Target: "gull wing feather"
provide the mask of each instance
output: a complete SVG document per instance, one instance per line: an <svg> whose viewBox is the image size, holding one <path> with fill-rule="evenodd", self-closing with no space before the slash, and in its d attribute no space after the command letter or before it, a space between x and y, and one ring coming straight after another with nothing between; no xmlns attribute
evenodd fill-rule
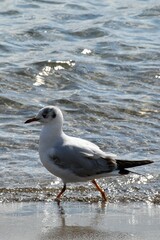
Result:
<svg viewBox="0 0 160 240"><path fill-rule="evenodd" d="M75 174L80 177L95 176L103 173L107 173L113 171L117 166L115 159L100 150L98 146L87 141L86 140L78 139L80 141L68 141L62 145L55 146L50 157L55 164L61 168L66 170L67 169L71 171Z"/></svg>

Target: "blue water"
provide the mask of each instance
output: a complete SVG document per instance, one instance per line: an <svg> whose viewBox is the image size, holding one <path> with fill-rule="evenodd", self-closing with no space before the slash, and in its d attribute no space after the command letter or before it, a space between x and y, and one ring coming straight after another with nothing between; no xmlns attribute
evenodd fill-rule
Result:
<svg viewBox="0 0 160 240"><path fill-rule="evenodd" d="M132 175L119 178L102 179L99 182L108 193L111 201L142 201L156 203L160 202L159 186L160 172L159 152L160 132L160 50L160 4L155 0L137 1L87 1L47 1L3 0L0 4L0 127L0 153L1 157L0 172L1 201L28 201L51 200L59 190L62 185L60 180L51 175L45 170L40 162L38 154L38 141L40 129L39 125L25 126L24 122L29 116L34 116L42 106L50 105L58 105L64 113L65 122L64 127L66 133L75 136L79 136L92 141L106 151L116 153L120 159L148 159L155 160L154 164L134 169L145 176ZM84 184L70 185L63 199L84 200L90 201L101 199L88 182Z"/></svg>

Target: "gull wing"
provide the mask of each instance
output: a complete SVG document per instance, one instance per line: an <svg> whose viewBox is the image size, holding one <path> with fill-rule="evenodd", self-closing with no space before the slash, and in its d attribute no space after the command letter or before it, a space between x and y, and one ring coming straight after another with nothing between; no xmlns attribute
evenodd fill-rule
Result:
<svg viewBox="0 0 160 240"><path fill-rule="evenodd" d="M84 177L95 176L101 174L110 172L116 169L117 165L115 159L105 153L99 149L99 147L89 142L84 140L85 141L78 141L78 144L76 141L71 144L69 142L60 146L55 147L52 152L54 154L50 154L50 159L59 167L66 170L68 169L69 170L76 175L80 177Z"/></svg>

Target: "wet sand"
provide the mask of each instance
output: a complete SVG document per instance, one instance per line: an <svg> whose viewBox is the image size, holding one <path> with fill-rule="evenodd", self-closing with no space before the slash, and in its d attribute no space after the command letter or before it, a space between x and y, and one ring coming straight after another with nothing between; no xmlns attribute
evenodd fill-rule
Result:
<svg viewBox="0 0 160 240"><path fill-rule="evenodd" d="M69 239L83 240L89 239L100 240L102 239L113 240L155 240L160 239L160 206L135 203L136 204L110 204L104 205L100 203L88 204L90 203L68 202L62 202L59 208L55 202L44 203L40 202L26 203L6 203L0 205L0 239L7 240L34 240Z"/></svg>

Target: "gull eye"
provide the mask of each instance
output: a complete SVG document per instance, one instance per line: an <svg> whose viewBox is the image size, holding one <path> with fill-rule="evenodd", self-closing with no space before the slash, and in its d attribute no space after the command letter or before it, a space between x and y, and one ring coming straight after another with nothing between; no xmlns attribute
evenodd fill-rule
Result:
<svg viewBox="0 0 160 240"><path fill-rule="evenodd" d="M52 118L55 118L56 117L56 113L54 111L52 114Z"/></svg>
<svg viewBox="0 0 160 240"><path fill-rule="evenodd" d="M45 113L42 114L43 118L47 118L47 114Z"/></svg>

